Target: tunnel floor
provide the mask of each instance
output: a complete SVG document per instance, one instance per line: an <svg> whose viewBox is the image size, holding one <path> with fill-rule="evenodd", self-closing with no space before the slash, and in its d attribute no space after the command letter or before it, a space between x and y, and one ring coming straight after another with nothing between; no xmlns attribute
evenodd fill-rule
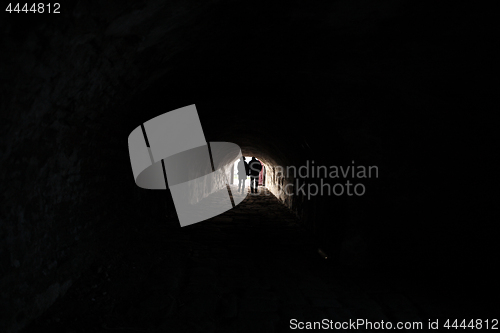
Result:
<svg viewBox="0 0 500 333"><path fill-rule="evenodd" d="M279 332L288 330L291 318L300 321L320 321L325 318L335 321L347 321L362 318L370 320L422 321L417 308L403 295L383 288L370 293L346 277L319 254L314 241L291 212L274 196L261 186L258 195L250 195L236 208L204 222L182 228L172 228L166 223L153 225L144 222L141 227L123 233L133 237L117 236L109 239L109 246L103 249L90 269L41 317L30 324L23 332L101 332L115 330L149 332Z"/></svg>

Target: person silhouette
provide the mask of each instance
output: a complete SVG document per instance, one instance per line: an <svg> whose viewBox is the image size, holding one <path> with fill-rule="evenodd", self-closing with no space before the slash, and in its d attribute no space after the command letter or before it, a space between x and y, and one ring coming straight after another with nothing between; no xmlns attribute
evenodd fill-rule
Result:
<svg viewBox="0 0 500 333"><path fill-rule="evenodd" d="M258 187L259 175L262 169L262 166L260 162L254 157L253 156L251 160L249 163L250 183L251 193L258 193L257 188Z"/></svg>
<svg viewBox="0 0 500 333"><path fill-rule="evenodd" d="M249 173L249 168L248 164L245 160L244 156L243 155L238 163L238 180L239 178L238 193L241 189L241 193L244 193L245 187L245 182L247 177Z"/></svg>

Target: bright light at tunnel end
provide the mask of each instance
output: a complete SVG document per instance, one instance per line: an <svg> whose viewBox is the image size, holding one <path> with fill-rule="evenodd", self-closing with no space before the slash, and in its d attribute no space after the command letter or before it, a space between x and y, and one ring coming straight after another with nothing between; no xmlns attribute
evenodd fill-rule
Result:
<svg viewBox="0 0 500 333"><path fill-rule="evenodd" d="M135 181L138 186L147 189L170 189L180 225L185 226L200 222L221 214L240 204L248 194L289 196L300 195L308 199L315 196L333 195L361 196L366 193L366 187L361 181L371 178L378 178L378 166L356 165L353 160L350 166L330 166L314 165L314 161L306 161L306 164L299 167L264 166L266 173L265 185L270 191L257 191L253 194L243 190L240 195L232 195L230 188L230 178L234 165L242 156L240 147L233 143L223 142L206 142L195 104L167 112L145 122L132 131L128 138L129 151L132 169ZM215 205L209 203L203 198L219 192L223 200ZM254 170L257 174L262 170ZM342 177L345 181L339 182Z"/></svg>

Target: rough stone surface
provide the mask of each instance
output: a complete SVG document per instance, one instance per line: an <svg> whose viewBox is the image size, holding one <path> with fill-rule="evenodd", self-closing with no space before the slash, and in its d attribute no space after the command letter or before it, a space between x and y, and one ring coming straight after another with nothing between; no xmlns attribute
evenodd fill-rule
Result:
<svg viewBox="0 0 500 333"><path fill-rule="evenodd" d="M387 320L389 315L393 318L420 318L419 310L401 295L389 292L377 295L377 301L356 284L344 278L340 270L321 258L315 251L313 238L304 237L305 229L297 225L290 225L289 220L297 220L267 189L260 187L260 195L249 195L239 206L220 217L184 228L172 228L163 223L152 223L130 235L127 242L112 243L113 252L100 257L64 298L58 300L46 314L31 324L24 332L55 331L62 329L79 332L122 329L155 332L163 331L190 332L274 332L284 330L293 318L306 321L365 318L373 320ZM221 201L220 197L210 196L203 200L212 200L214 205ZM400 312L393 312L403 304ZM276 236L280 234L280 241L276 242Z"/></svg>

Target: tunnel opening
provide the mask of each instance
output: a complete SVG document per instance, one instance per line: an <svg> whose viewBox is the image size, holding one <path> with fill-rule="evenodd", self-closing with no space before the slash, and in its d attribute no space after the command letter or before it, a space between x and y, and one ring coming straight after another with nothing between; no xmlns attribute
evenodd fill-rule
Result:
<svg viewBox="0 0 500 333"><path fill-rule="evenodd" d="M239 174L238 166L240 162L241 161L236 161L233 166L233 171L232 184L238 184ZM245 182L245 184L249 184L246 182L249 181L250 177L249 176L245 174L246 177L244 178ZM244 157L244 160L247 164L250 160L250 157Z"/></svg>

